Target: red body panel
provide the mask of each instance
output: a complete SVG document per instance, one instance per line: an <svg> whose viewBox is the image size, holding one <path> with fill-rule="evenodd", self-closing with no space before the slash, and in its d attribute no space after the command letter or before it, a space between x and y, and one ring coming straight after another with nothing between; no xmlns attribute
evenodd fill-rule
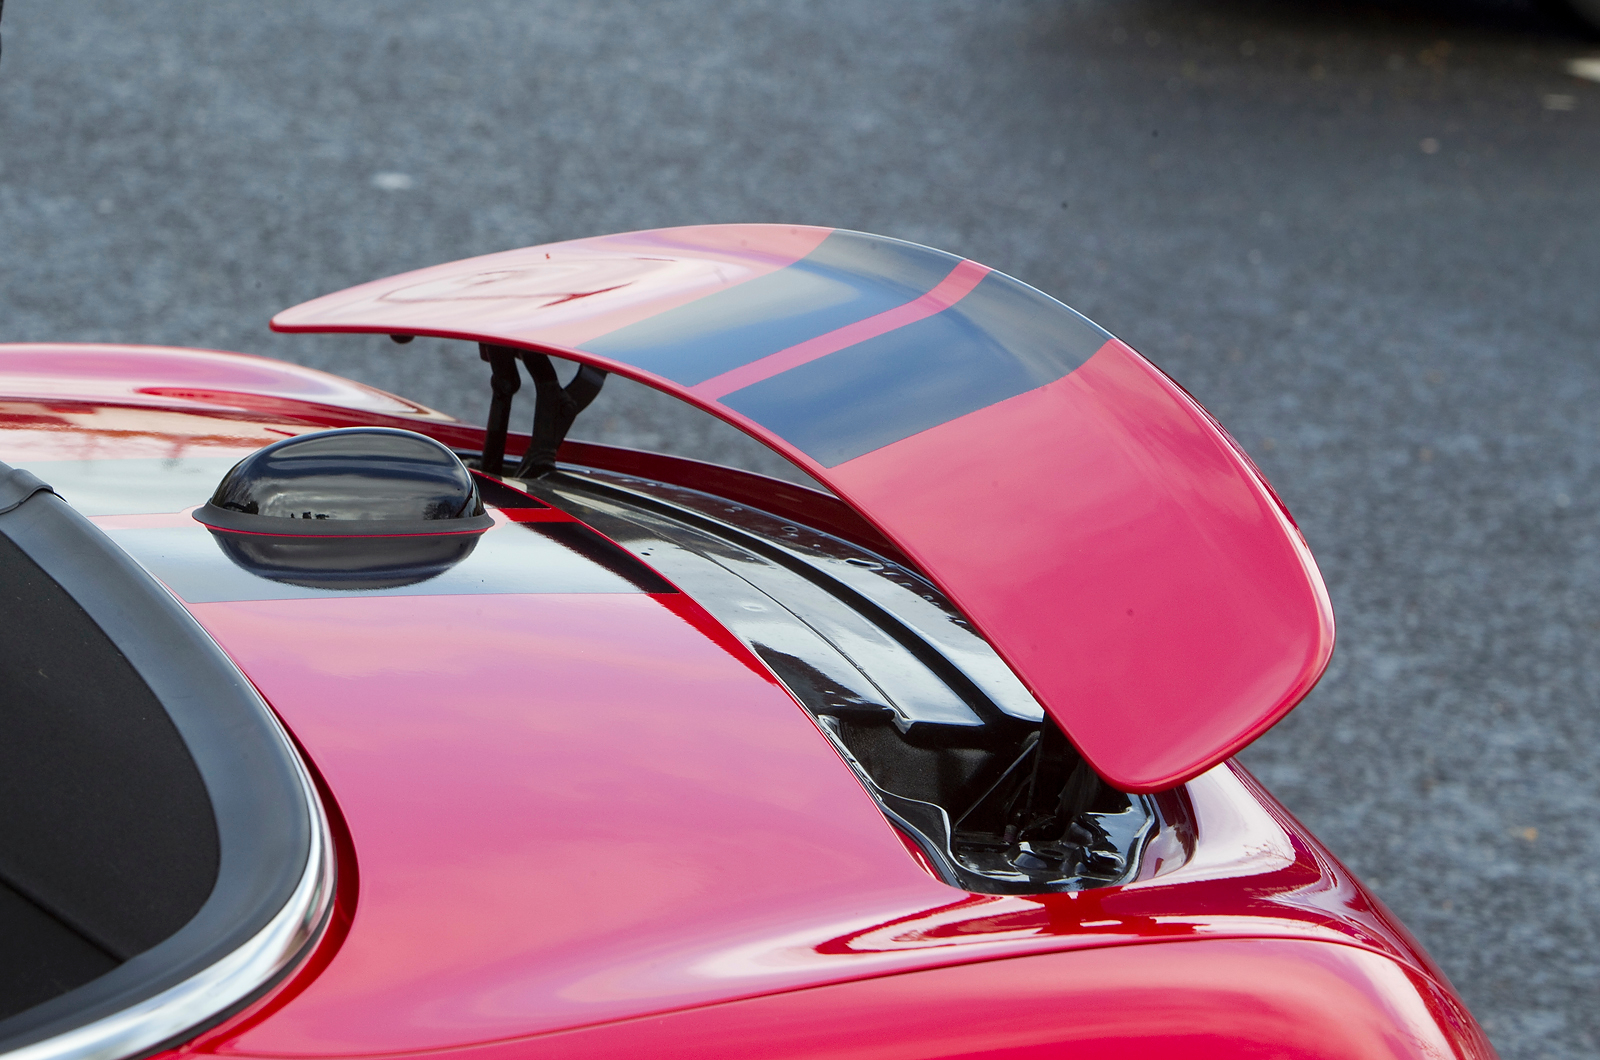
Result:
<svg viewBox="0 0 1600 1060"><path fill-rule="evenodd" d="M986 1057L1025 1060L1094 1056L1156 1060L1366 1060L1487 1060L1495 1055L1455 999L1424 976L1381 956L1351 947L1289 940L1211 940L1158 947L1136 946L985 962L812 989L580 1030L434 1054L445 1060L592 1060L646 1056L663 1060L760 1057L764 1060L926 1060Z"/></svg>
<svg viewBox="0 0 1600 1060"><path fill-rule="evenodd" d="M686 598L634 592L573 595L402 596L237 601L189 605L285 720L335 801L341 860L339 917L305 966L261 1001L168 1055L323 1057L452 1052L474 1060L606 1056L1046 1057L1098 1047L1118 1055L1492 1057L1492 1052L1428 958L1349 873L1237 767L1223 764L1161 798L1170 826L1152 842L1140 880L1122 887L1029 896L971 895L936 881L919 866L809 718L744 647ZM0 407L0 460L208 451L232 454L316 422L342 426L349 412L305 403L253 420L235 406L207 411L171 396L172 410L44 401ZM1143 364L1126 359L1067 382L1088 402ZM102 516L106 527L178 525L170 516ZM79 444L99 415L112 424L88 452ZM1235 519L1265 519L1236 504Z"/></svg>
<svg viewBox="0 0 1600 1060"><path fill-rule="evenodd" d="M731 894L726 916L702 902L700 914L677 920L692 904L640 882L628 889L588 877L589 891L575 902L549 900L573 886L528 861L434 865L426 849L444 835L444 809L429 804L446 779L389 775L389 787L418 789L376 833L362 810L348 815L363 871L359 913L326 966L192 1044L184 1053L271 1057L393 1055L436 1050L453 1037L461 1060L640 1054L707 1057L858 1055L865 1057L1009 1056L1006 1050L1098 1041L1154 1050L1186 1043L1207 1055L1305 1056L1493 1057L1470 1017L1412 941L1313 840L1280 826L1224 769L1191 784L1199 842L1183 867L1125 888L1028 897L967 896L935 883L937 904L917 905L925 883L894 874L898 896L879 886L862 895L846 887L783 904L778 880L779 902L740 918L751 906ZM807 910L847 920L858 925L832 937L805 926ZM610 928L630 920L622 961L601 965ZM866 926L867 912L900 898L906 914ZM374 890L373 877L399 871L409 904L391 887ZM471 824L458 846L512 821ZM556 936L557 946L528 945L539 935ZM469 967L459 959L467 951L484 964Z"/></svg>
<svg viewBox="0 0 1600 1060"><path fill-rule="evenodd" d="M823 939L944 898L949 890L915 866L867 795L805 714L754 659L680 596L568 595L279 600L191 605L191 610L241 666L317 762L348 823L362 865L363 895L350 935L326 972L280 1015L245 1036L234 1048L275 1054L341 1055L429 1048L507 1037L724 998L731 978L740 993L804 984L816 973L782 954L795 937ZM720 974L714 966L736 952L747 958Z"/></svg>
<svg viewBox="0 0 1600 1060"><path fill-rule="evenodd" d="M276 330L422 333L545 350L641 380L717 415L767 444L837 493L958 603L1103 777L1125 791L1154 792L1188 779L1231 755L1281 718L1316 683L1332 654L1332 610L1313 559L1264 482L1204 411L1136 353L1114 339L1062 378L828 466L729 403L740 393L961 308L990 271L959 259L923 262L945 278L902 304L798 341L697 382L689 366L677 374L657 350L645 356L653 371L587 348L661 316L661 345L696 363L704 344L682 344L683 316L668 313L698 299L718 299L705 341L741 344L774 295L760 284L830 235L830 230L767 226L711 226L581 240L470 259L367 284L287 310L273 320ZM1069 309L1041 299L1011 313L1029 328L1020 362L1039 362L1038 332L1081 327ZM834 406L867 395L884 408L884 386L903 386L905 405L921 400L915 371L887 383L877 375L826 396ZM829 270L834 286L872 288L872 276ZM898 243L896 253L943 259L937 252ZM753 292L748 308L735 305L741 283ZM953 324L953 336L973 332L971 321Z"/></svg>
<svg viewBox="0 0 1600 1060"><path fill-rule="evenodd" d="M0 373L6 397L54 401L89 401L108 404L248 410L259 414L296 413L307 405L354 410L364 413L450 422L450 417L376 389L334 375L262 357L230 352L144 346L36 344L0 344Z"/></svg>

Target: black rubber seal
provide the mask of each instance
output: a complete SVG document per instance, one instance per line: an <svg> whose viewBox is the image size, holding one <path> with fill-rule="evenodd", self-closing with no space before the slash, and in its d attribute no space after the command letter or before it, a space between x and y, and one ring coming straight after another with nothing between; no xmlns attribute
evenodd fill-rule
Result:
<svg viewBox="0 0 1600 1060"><path fill-rule="evenodd" d="M133 1006L201 972L251 939L286 905L303 876L313 839L313 806L309 805L296 760L267 706L250 683L192 617L163 587L94 525L45 488L29 487L36 479L0 463L0 483L28 495L0 514L0 531L81 606L144 680L172 721L200 772L216 821L220 855L216 885L197 913L171 936L88 983L0 1021L0 1053L52 1037Z"/></svg>
<svg viewBox="0 0 1600 1060"><path fill-rule="evenodd" d="M4 473L0 473L0 515L10 512L39 492L54 492L52 488L30 472L23 469L8 469Z"/></svg>

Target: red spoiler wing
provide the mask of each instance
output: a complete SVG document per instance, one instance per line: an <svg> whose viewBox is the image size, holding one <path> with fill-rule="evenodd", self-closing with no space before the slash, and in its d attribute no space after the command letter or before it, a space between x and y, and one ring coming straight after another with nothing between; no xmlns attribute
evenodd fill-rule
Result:
<svg viewBox="0 0 1600 1060"><path fill-rule="evenodd" d="M828 486L904 551L964 610L1102 776L1124 790L1146 793L1179 784L1238 751L1294 707L1320 676L1333 649L1333 614L1319 573L1299 533L1249 461L1190 397L1138 354L1053 298L979 264L916 245L840 230L766 225L729 225L648 231L532 247L429 268L316 299L277 315L271 326L283 332L379 332L441 336L540 350L620 373L679 397L749 432Z"/></svg>

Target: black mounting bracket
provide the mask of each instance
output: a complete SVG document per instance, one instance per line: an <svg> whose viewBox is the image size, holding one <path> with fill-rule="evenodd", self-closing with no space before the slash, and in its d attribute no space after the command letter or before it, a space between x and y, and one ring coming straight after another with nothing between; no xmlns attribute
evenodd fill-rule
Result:
<svg viewBox="0 0 1600 1060"><path fill-rule="evenodd" d="M584 364L565 388L560 384L554 365L546 354L480 342L480 357L490 365L492 395L480 468L485 474L502 474L512 401L521 384L517 361L524 363L537 388L531 442L511 477L527 479L538 478L554 470L557 451L576 418L599 394L608 372Z"/></svg>

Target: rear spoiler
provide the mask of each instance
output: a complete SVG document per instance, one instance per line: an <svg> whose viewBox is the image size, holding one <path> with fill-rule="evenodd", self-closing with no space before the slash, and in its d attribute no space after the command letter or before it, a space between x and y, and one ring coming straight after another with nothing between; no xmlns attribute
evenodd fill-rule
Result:
<svg viewBox="0 0 1600 1060"><path fill-rule="evenodd" d="M468 259L358 286L285 310L271 324L279 332L358 332L447 337L554 355L635 379L706 410L763 442L829 488L912 559L974 622L1102 777L1127 792L1158 792L1192 778L1249 744L1303 698L1326 668L1335 637L1326 589L1304 540L1253 464L1191 397L1139 354L1060 302L985 266L914 244L843 230L770 225L729 225L656 230L552 244Z"/></svg>

